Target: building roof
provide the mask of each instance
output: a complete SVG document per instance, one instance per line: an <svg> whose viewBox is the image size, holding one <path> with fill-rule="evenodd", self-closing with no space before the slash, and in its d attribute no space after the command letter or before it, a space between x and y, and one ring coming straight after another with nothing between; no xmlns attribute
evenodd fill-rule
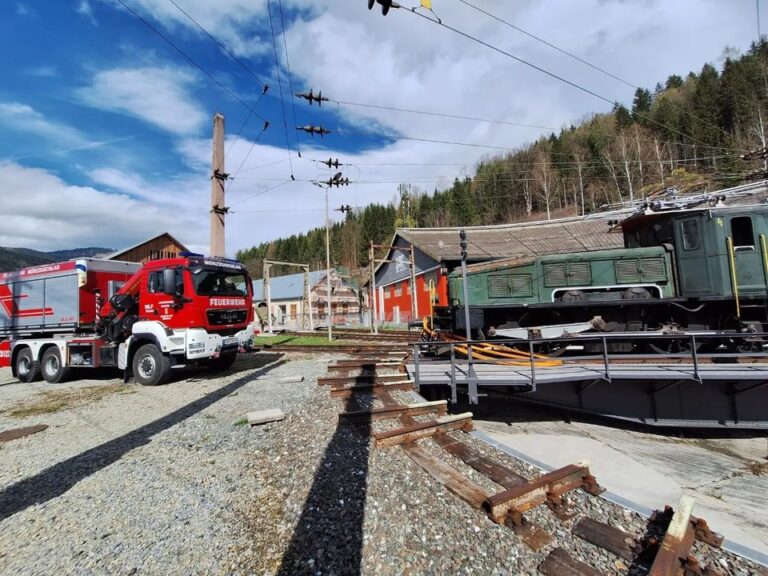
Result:
<svg viewBox="0 0 768 576"><path fill-rule="evenodd" d="M111 254L106 255L101 259L110 260L115 260L126 253L142 246L166 235L171 241L179 246L182 251L188 251L188 249L168 232L165 232L154 237L142 241L134 245L122 249Z"/></svg>
<svg viewBox="0 0 768 576"><path fill-rule="evenodd" d="M304 294L304 272L294 274L274 277L270 277L270 297L272 301L285 300L299 300L303 298ZM265 299L263 284L263 279L253 281L254 295L254 301L260 301ZM310 283L313 288L326 277L326 272L322 270L310 272Z"/></svg>
<svg viewBox="0 0 768 576"><path fill-rule="evenodd" d="M610 228L605 219L576 217L556 220L487 226L466 226L468 260L479 261L493 259L600 250L623 247L623 236L619 233L610 233ZM404 228L395 230L398 235L437 261L457 261L461 259L459 227L446 228Z"/></svg>

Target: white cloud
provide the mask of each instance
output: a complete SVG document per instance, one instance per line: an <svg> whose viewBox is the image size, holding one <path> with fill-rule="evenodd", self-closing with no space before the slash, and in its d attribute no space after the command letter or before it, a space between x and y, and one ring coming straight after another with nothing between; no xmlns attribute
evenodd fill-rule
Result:
<svg viewBox="0 0 768 576"><path fill-rule="evenodd" d="M379 10L369 11L361 0L344 4L324 0L283 0L284 8L302 16L289 25L287 38L296 89L312 88L338 100L456 114L555 127L568 124L610 105L399 9L382 18ZM193 171L155 181L107 165L89 173L94 184L119 194L108 194L89 187L74 187L50 175L15 166L10 171L58 192L37 198L51 213L39 213L26 237L18 226L6 237L34 240L38 229L47 229L48 217L56 234L45 236L55 247L78 244L125 245L166 229L194 249L207 252L210 196L210 139L197 138L210 117L192 95L193 75L178 68L151 64L101 71L78 94L86 104L138 118L178 136L176 152ZM227 221L228 252L323 225L324 192L304 180L327 178L332 172L312 160L340 157L343 173L358 184L330 191L331 207L389 201L395 196L398 182L409 182L425 191L450 185L454 178L472 174L475 163L496 150L403 140L371 150L351 153L335 148L338 134L313 141L302 134L303 159L292 158L295 182L290 182L286 150L256 143L243 169L228 186L227 203L233 210ZM633 82L649 88L673 73L683 74L717 58L725 45L747 46L754 23L754 6L706 0L672 2L615 0L487 2L478 4L503 18ZM611 98L631 102L632 90L456 2L434 2L438 16L451 25ZM338 110L361 132L376 126L414 138L442 139L513 148L549 131L341 106ZM179 5L239 55L262 55L270 42L265 0L179 0ZM173 38L184 42L184 32L214 48L196 27L167 0L136 0L134 4L172 31ZM63 198L70 198L91 218L79 229L64 229L69 222L57 213ZM254 143L241 137L234 146L228 138L227 171L234 173ZM310 118L322 119L333 130L336 122L297 101L298 124L307 124ZM0 168L0 185L17 185ZM95 201L100 208L89 212L81 198ZM12 212L11 224L28 217L22 212ZM267 59L254 59L253 68L259 72ZM237 127L242 117L229 117L230 126ZM19 111L35 120L32 109ZM218 61L223 71L228 65L223 57ZM51 126L37 124L39 133ZM270 130L282 130L277 120ZM336 108L330 103L322 112Z"/></svg>
<svg viewBox="0 0 768 576"><path fill-rule="evenodd" d="M44 115L28 105L16 102L0 102L0 126L25 134L31 134L69 146L81 146L86 144L86 139L80 132L66 125L47 119Z"/></svg>
<svg viewBox="0 0 768 576"><path fill-rule="evenodd" d="M268 23L264 26L267 9L266 0L218 0L214 2L207 0L188 0L176 2L191 18L190 19L168 0L137 0L134 4L140 5L145 13L149 13L156 20L171 29L185 28L197 35L205 36L192 20L193 19L223 43L236 55L251 57L266 53L271 49L271 38ZM253 30L260 24L259 32Z"/></svg>
<svg viewBox="0 0 768 576"><path fill-rule="evenodd" d="M88 0L80 0L76 12L88 20L92 24L98 27L98 23L93 14L92 7Z"/></svg>
<svg viewBox="0 0 768 576"><path fill-rule="evenodd" d="M0 164L0 184L4 190L14 190L14 194L0 195L0 211L3 215L3 225L0 229L0 246L17 246L48 250L95 245L116 248L124 247L165 231L169 231L183 242L192 237L189 231L202 224L180 210L169 212L149 203L136 200L124 195L109 194L91 187L70 185L48 171L25 167L15 163Z"/></svg>
<svg viewBox="0 0 768 576"><path fill-rule="evenodd" d="M119 68L97 72L90 85L77 91L78 96L83 103L98 108L131 116L152 124L170 133L181 135L196 133L203 125L207 117L202 107L189 93L191 86L197 79L195 75L185 70L168 66L149 66L140 68Z"/></svg>

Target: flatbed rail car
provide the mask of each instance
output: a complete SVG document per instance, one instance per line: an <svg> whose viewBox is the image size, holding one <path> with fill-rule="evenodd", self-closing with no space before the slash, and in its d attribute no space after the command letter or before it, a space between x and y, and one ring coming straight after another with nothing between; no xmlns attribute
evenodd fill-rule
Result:
<svg viewBox="0 0 768 576"><path fill-rule="evenodd" d="M171 367L203 362L220 369L231 365L240 351L250 348L253 333L252 286L245 267L239 262L185 253L180 257L152 261L145 264L85 259L26 269L0 275L0 367L9 366L20 381L29 382L42 377L52 384L69 377L72 368L112 367L122 370L126 379L132 376L141 384L154 385L167 381Z"/></svg>
<svg viewBox="0 0 768 576"><path fill-rule="evenodd" d="M749 206L702 208L642 213L622 221L625 249L499 260L468 267L468 285L471 328L485 335L516 338L545 337L589 331L657 331L662 334L683 331L732 331L737 333L768 332L768 205ZM459 271L449 276L449 307L436 308L437 324L442 329L462 330L464 326L462 281Z"/></svg>

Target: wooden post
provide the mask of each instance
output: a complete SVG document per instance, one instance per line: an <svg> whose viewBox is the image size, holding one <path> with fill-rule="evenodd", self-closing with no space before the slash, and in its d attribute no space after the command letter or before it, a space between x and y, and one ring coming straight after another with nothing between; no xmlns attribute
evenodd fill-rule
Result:
<svg viewBox="0 0 768 576"><path fill-rule="evenodd" d="M418 308L418 301L415 264L415 249L414 245L411 245L410 250L410 269L411 299L411 310L412 316L411 320L414 321L418 320L419 313Z"/></svg>
<svg viewBox="0 0 768 576"><path fill-rule="evenodd" d="M211 189L210 249L210 256L225 257L225 217L227 210L225 203L225 192L224 188L226 177L224 170L224 115L216 113L213 120L213 143Z"/></svg>

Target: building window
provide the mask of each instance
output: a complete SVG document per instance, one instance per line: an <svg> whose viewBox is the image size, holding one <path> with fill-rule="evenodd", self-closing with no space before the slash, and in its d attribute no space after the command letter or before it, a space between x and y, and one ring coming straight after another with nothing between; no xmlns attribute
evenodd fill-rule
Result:
<svg viewBox="0 0 768 576"><path fill-rule="evenodd" d="M385 300L390 298L391 297L391 293L389 287L383 289L384 298Z"/></svg>
<svg viewBox="0 0 768 576"><path fill-rule="evenodd" d="M402 296L402 287L400 284L396 284L394 288L394 295L395 297L399 297Z"/></svg>
<svg viewBox="0 0 768 576"><path fill-rule="evenodd" d="M754 248L754 236L752 226L752 221L750 217L736 217L731 219L731 229L734 247L750 247Z"/></svg>
<svg viewBox="0 0 768 576"><path fill-rule="evenodd" d="M295 320L297 316L297 304L291 304L290 307L290 317Z"/></svg>

